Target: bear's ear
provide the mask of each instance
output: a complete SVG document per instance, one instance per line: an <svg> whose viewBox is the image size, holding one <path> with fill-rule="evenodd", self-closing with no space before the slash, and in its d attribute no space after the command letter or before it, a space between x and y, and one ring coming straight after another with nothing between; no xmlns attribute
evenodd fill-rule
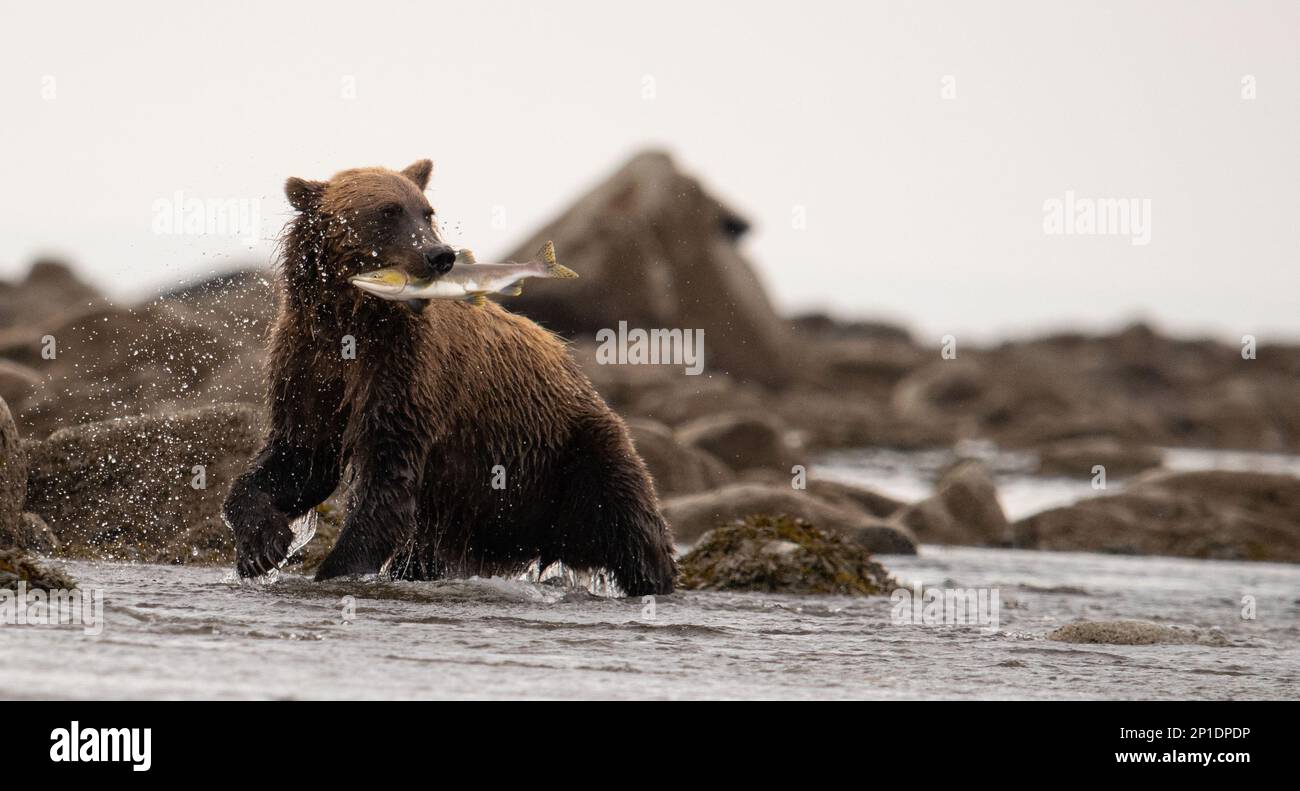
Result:
<svg viewBox="0 0 1300 791"><path fill-rule="evenodd" d="M417 161L400 172L413 182L422 191L427 188L431 175L433 167L433 163L428 159L423 159Z"/></svg>
<svg viewBox="0 0 1300 791"><path fill-rule="evenodd" d="M325 182L308 180L295 177L290 177L285 184L285 193L291 205L299 211L307 211L318 208L326 186Z"/></svg>

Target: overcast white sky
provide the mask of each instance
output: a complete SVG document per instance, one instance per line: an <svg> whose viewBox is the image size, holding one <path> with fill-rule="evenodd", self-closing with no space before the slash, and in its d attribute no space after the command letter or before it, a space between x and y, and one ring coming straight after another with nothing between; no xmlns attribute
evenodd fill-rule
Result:
<svg viewBox="0 0 1300 791"><path fill-rule="evenodd" d="M1049 327L1110 326L1141 314L1174 331L1300 337L1300 5L1288 2L802 2L389 2L361 3L183 3L100 4L6 3L0 13L0 277L20 274L41 251L65 254L96 284L124 297L270 255L272 239L289 212L280 191L285 176L324 177L344 167L375 164L399 167L426 155L436 162L432 195L452 241L502 254L640 147L662 146L757 225L746 246L780 308L903 320L926 335L969 333L987 338ZM181 190L190 198L260 198L263 241L153 233L155 202ZM1141 247L1120 236L1048 236L1043 231L1044 200L1078 197L1151 199L1151 242ZM1245 75L1252 75L1256 99L1242 99ZM505 227L493 226L495 207L504 209ZM793 227L800 206L807 228Z"/></svg>

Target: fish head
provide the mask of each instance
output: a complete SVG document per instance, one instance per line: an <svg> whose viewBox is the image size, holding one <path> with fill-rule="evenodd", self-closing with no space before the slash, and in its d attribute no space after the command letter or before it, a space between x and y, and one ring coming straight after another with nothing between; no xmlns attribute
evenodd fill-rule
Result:
<svg viewBox="0 0 1300 791"><path fill-rule="evenodd" d="M401 269L394 266L350 276L349 281L354 287L371 294L382 297L393 297L402 293L411 281L409 275Z"/></svg>

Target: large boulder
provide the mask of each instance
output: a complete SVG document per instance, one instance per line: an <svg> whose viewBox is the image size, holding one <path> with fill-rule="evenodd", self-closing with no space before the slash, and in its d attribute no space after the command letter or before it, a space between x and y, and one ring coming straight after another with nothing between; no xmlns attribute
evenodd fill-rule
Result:
<svg viewBox="0 0 1300 791"><path fill-rule="evenodd" d="M933 496L899 510L890 520L906 526L924 543L972 545L1005 545L1010 538L1010 527L997 496L996 486L990 473L981 462L967 459L956 463L941 476Z"/></svg>
<svg viewBox="0 0 1300 791"><path fill-rule="evenodd" d="M1300 450L1300 399L1296 398L1297 374L1265 370L1261 366L1251 367L1257 361L1242 361L1243 369L1218 379L1189 387L1183 393L1186 405L1173 415L1177 421L1171 428L1180 444L1204 447L1245 448L1294 453Z"/></svg>
<svg viewBox="0 0 1300 791"><path fill-rule="evenodd" d="M910 425L926 425L961 436L991 438L1003 446L1038 447L1055 441L1105 436L1127 444L1254 449L1295 452L1300 449L1300 399L1295 399L1295 381L1300 372L1300 347L1260 343L1254 356L1243 356L1236 339L1174 339L1161 336L1151 326L1136 324L1110 335L1059 334L985 348L962 345L955 359L936 359L907 373L894 388L890 403L898 419Z"/></svg>
<svg viewBox="0 0 1300 791"><path fill-rule="evenodd" d="M644 416L661 422L670 423L664 417L651 411L644 411L627 408L632 404L651 395L658 395L668 402L679 394L687 394L702 386L709 386L716 382L731 383L726 377L683 376L681 370L659 365L622 365L611 363L599 353L601 346L592 338L578 337L569 344L569 352L606 401L622 414Z"/></svg>
<svg viewBox="0 0 1300 791"><path fill-rule="evenodd" d="M23 512L12 529L0 529L0 547L11 547L41 554L50 554L59 549L60 543L54 533L39 515L31 512Z"/></svg>
<svg viewBox="0 0 1300 791"><path fill-rule="evenodd" d="M891 342L913 344L914 340L911 331L903 326L885 321L871 320L857 320L845 321L822 312L797 314L789 320L793 330L814 340L830 339L834 340L842 339Z"/></svg>
<svg viewBox="0 0 1300 791"><path fill-rule="evenodd" d="M545 240L554 240L561 261L578 272L582 278L558 284L533 280L510 307L565 335L593 334L603 329L617 330L621 321L631 328L703 329L705 368L711 373L726 372L743 379L779 384L790 376L786 325L776 314L754 270L738 250L737 242L749 225L705 190L696 180L680 172L667 154L654 151L641 153L552 222L535 232L511 257L515 260L528 260Z"/></svg>
<svg viewBox="0 0 1300 791"><path fill-rule="evenodd" d="M781 422L761 413L722 413L699 418L679 427L676 435L684 443L707 452L737 471L753 468L788 469L792 463L795 455L786 439L787 430Z"/></svg>
<svg viewBox="0 0 1300 791"><path fill-rule="evenodd" d="M1275 474L1221 471L1172 473L1163 471L1140 476L1120 494L1084 500L1069 506L1051 509L1019 521L1012 527L1016 547L1069 551L1092 551L1183 556L1198 558L1300 562L1300 478Z"/></svg>
<svg viewBox="0 0 1300 791"><path fill-rule="evenodd" d="M771 593L879 595L893 590L897 584L863 547L839 535L821 530L801 520L785 517L758 516L710 530L680 562L681 587L690 589L759 591Z"/></svg>
<svg viewBox="0 0 1300 791"><path fill-rule="evenodd" d="M203 370L201 378L193 386L188 400L180 399L175 403L262 402L266 391L265 369L267 336L275 315L277 295L274 285L274 273L264 266L252 266L215 275L162 294L146 307L169 308L185 322L201 325L221 338L224 348L213 354L214 366Z"/></svg>
<svg viewBox="0 0 1300 791"><path fill-rule="evenodd" d="M0 397L0 542L7 536L16 536L19 532L25 499L28 474L26 456L20 440L15 422L4 399Z"/></svg>
<svg viewBox="0 0 1300 791"><path fill-rule="evenodd" d="M102 297L96 290L79 279L67 264L50 259L40 259L33 264L24 280L16 282L0 281L0 331L45 323L66 313L81 311L101 301Z"/></svg>
<svg viewBox="0 0 1300 791"><path fill-rule="evenodd" d="M905 506L903 502L870 489L837 481L822 479L809 479L807 483L807 491L813 496L848 507L860 509L869 516L884 518L891 516Z"/></svg>
<svg viewBox="0 0 1300 791"><path fill-rule="evenodd" d="M219 509L233 481L262 443L259 412L250 405L222 404L197 409L105 421L59 430L46 440L27 443L30 468L27 486L27 508L43 517L57 536L65 554L87 557L108 557L149 562L221 562L233 557L232 541Z"/></svg>
<svg viewBox="0 0 1300 791"><path fill-rule="evenodd" d="M653 419L671 426L678 427L691 421L716 414L734 412L750 413L766 410L769 397L757 386L736 383L728 377L682 377L678 376L629 394L625 403L629 413ZM620 366L601 366L606 369Z"/></svg>
<svg viewBox="0 0 1300 791"><path fill-rule="evenodd" d="M663 504L663 512L678 542L690 544L715 527L754 515L786 515L806 521L851 539L871 552L895 554L916 554L916 541L906 529L868 516L861 512L821 500L802 491L785 486L753 482L732 484L716 490L667 499Z"/></svg>
<svg viewBox="0 0 1300 791"><path fill-rule="evenodd" d="M178 301L158 300L134 309L103 306L43 325L29 325L24 336L11 338L11 344L0 351L41 374L41 383L23 403L18 416L28 436L44 436L59 428L146 412L159 412L225 400L260 398L260 330L235 322L225 327L199 315ZM214 385L222 375L232 372L244 386L226 392ZM54 339L52 360L41 356L46 334Z"/></svg>
<svg viewBox="0 0 1300 791"><path fill-rule="evenodd" d="M895 386L910 372L923 364L931 362L933 353L916 346L908 331L888 325L825 323L803 316L792 321L795 339L800 349L800 368L806 379L823 390L834 392L852 391L856 400L864 399L883 404L888 400Z"/></svg>
<svg viewBox="0 0 1300 791"><path fill-rule="evenodd" d="M798 386L785 389L779 398L771 399L771 412L797 430L805 447L825 449L834 448L885 447L907 449L950 447L957 436L952 426L941 425L924 420L914 421L896 414L889 404L860 397L855 392L848 396L841 390L821 390Z"/></svg>
<svg viewBox="0 0 1300 791"><path fill-rule="evenodd" d="M850 511L857 511L868 517L886 518L904 507L905 503L871 489L838 481L812 477L805 477L802 491L820 500ZM774 469L754 468L739 473L737 479L744 482L766 484L775 487L791 487L795 477L789 473Z"/></svg>
<svg viewBox="0 0 1300 791"><path fill-rule="evenodd" d="M0 398L17 408L24 401L38 388L41 382L41 378L38 372L29 367L10 360L0 359Z"/></svg>
<svg viewBox="0 0 1300 791"><path fill-rule="evenodd" d="M1060 362L1035 356L982 353L967 351L954 359L941 359L916 369L899 381L891 396L891 406L900 420L913 425L926 425L951 432L960 438L994 437L1022 444L1027 440L1058 429L1078 407L1075 396L1062 380Z"/></svg>
<svg viewBox="0 0 1300 791"><path fill-rule="evenodd" d="M963 359L938 360L916 370L896 384L891 397L893 411L901 418L913 422L952 425L961 425L967 434L977 433L977 423L981 415L998 396L996 383L980 363L968 357Z"/></svg>
<svg viewBox="0 0 1300 791"><path fill-rule="evenodd" d="M186 306L200 320L238 334L260 336L274 317L276 295L273 272L265 266L250 266L208 276L164 292L157 297L155 301Z"/></svg>
<svg viewBox="0 0 1300 791"><path fill-rule="evenodd" d="M637 452L644 460L654 480L657 492L661 496L695 493L728 483L735 478L733 472L720 461L708 453L678 441L671 429L655 421L634 418L626 421Z"/></svg>

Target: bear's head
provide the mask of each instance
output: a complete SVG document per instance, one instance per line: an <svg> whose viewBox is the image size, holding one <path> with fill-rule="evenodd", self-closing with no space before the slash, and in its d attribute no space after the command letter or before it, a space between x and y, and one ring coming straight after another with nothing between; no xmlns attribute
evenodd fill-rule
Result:
<svg viewBox="0 0 1300 791"><path fill-rule="evenodd" d="M388 267L399 267L415 278L425 278L447 273L451 268L457 252L441 240L434 219L434 211L424 194L432 172L432 162L425 158L398 172L382 168L364 168L341 171L326 182L293 177L286 180L285 191L291 205L300 213L287 227L283 263L290 280L347 293L352 292L346 279L362 272Z"/></svg>

